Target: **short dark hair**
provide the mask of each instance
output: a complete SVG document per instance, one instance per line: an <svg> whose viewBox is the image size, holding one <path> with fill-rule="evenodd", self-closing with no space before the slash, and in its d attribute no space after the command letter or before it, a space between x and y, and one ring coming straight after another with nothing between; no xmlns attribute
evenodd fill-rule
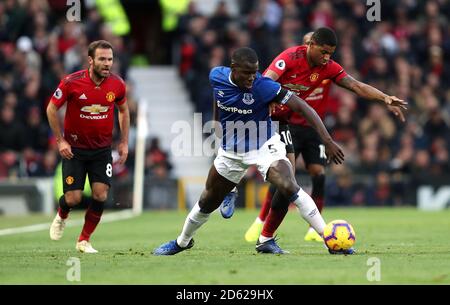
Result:
<svg viewBox="0 0 450 305"><path fill-rule="evenodd" d="M322 28L317 29L313 34L311 38L315 43L319 45L323 45L336 46L337 44L337 37L335 33L332 29L326 27L322 27Z"/></svg>
<svg viewBox="0 0 450 305"><path fill-rule="evenodd" d="M256 53L253 49L246 47L241 47L234 51L232 55L232 62L235 63L239 64L248 63L254 64L258 62L258 57Z"/></svg>
<svg viewBox="0 0 450 305"><path fill-rule="evenodd" d="M101 49L109 49L113 50L113 48L111 44L108 41L104 40L98 40L90 43L88 47L88 56L91 56L89 57L94 58L96 49L100 48Z"/></svg>

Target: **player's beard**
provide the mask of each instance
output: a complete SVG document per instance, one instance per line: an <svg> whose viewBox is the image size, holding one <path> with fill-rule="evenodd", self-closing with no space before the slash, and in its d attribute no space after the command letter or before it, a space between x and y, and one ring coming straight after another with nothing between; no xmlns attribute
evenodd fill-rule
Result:
<svg viewBox="0 0 450 305"><path fill-rule="evenodd" d="M95 64L93 67L93 72L96 78L101 79L103 79L109 76L110 72L109 68L107 73L102 72L104 71L101 66L101 65L96 66Z"/></svg>

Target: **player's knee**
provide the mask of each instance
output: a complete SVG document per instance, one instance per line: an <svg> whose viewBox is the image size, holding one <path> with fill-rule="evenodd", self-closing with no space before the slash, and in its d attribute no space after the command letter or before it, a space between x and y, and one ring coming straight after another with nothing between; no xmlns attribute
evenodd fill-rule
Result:
<svg viewBox="0 0 450 305"><path fill-rule="evenodd" d="M325 175L323 174L319 174L321 175L313 176L312 179L312 184L313 186L312 195L323 196L325 189Z"/></svg>
<svg viewBox="0 0 450 305"><path fill-rule="evenodd" d="M100 202L105 202L107 200L108 192L106 191L97 191L99 192L93 191L92 196L93 199Z"/></svg>
<svg viewBox="0 0 450 305"><path fill-rule="evenodd" d="M289 179L285 179L278 187L278 190L282 193L284 197L289 198L290 198L297 193L300 189L300 188L296 182Z"/></svg>
<svg viewBox="0 0 450 305"><path fill-rule="evenodd" d="M308 172L311 177L315 177L323 175L325 175L325 168L323 166L314 164L308 167Z"/></svg>
<svg viewBox="0 0 450 305"><path fill-rule="evenodd" d="M82 200L82 192L80 191L69 191L64 194L65 201L69 207L73 207L79 204Z"/></svg>

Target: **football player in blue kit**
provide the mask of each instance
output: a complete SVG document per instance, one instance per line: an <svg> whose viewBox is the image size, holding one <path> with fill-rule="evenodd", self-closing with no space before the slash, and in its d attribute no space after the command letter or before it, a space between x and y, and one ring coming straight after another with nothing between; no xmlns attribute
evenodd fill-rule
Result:
<svg viewBox="0 0 450 305"><path fill-rule="evenodd" d="M218 208L224 198L240 181L250 166L256 165L262 176L277 187L282 193L287 198L297 206L301 215L320 235L326 224L312 199L297 183L290 163L286 156L285 144L281 141L269 113L269 103L274 102L286 105L306 118L319 134L326 148L326 153L329 159L338 164L342 163L344 159L343 151L332 139L316 112L304 101L288 90L282 88L280 84L268 78L262 76L258 71L258 56L252 48L240 48L232 53L231 67L217 67L212 69L210 73L210 82L212 86L222 129L222 145L209 172L205 187L198 201L187 216L181 233L176 239L163 244L153 251L153 255L173 255L190 248L194 245L193 235L208 219L211 213ZM288 252L279 247L274 238L270 238L266 240L259 240L256 246L257 252L262 253L283 254Z"/></svg>

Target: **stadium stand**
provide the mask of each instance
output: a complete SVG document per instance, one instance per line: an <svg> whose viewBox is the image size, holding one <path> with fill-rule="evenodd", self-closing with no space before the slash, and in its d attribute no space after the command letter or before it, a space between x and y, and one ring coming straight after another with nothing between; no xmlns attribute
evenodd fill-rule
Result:
<svg viewBox="0 0 450 305"><path fill-rule="evenodd" d="M240 13L237 17L229 14L224 0L211 16L202 15L193 4L187 13L180 17L179 31L178 67L197 110L211 118L210 100L211 90L208 84L208 70L217 65L227 65L230 52L237 47L250 46L259 54L261 71L265 69L273 58L284 49L300 43L304 34L322 26L333 27L338 34L339 42L334 58L354 77L408 101L409 107L407 122L403 124L394 119L384 108L374 104L359 102L355 96L335 86L330 97L329 112L325 122L334 137L343 144L346 155L345 167L331 166L332 177L328 180L327 192L330 205L361 205L400 205L411 201L409 189L431 179L441 180L448 176L450 165L448 149L450 144L450 86L446 80L450 77L450 30L448 20L450 5L449 1L382 1L382 22L369 22L366 17L367 7L363 1L255 0L240 2Z"/></svg>
<svg viewBox="0 0 450 305"><path fill-rule="evenodd" d="M409 189L414 188L426 181L448 181L450 133L450 26L450 1L382 0L381 22L369 22L366 17L367 8L364 1L342 0L331 1L291 0L249 0L245 1L232 1L233 13L229 10L228 1L219 1L212 15L195 6L209 1L192 1L178 18L176 30L171 37L173 49L165 50L170 63L176 65L196 111L202 113L205 122L211 119L211 90L207 80L210 67L228 64L229 53L237 47L250 46L259 54L261 69L265 69L276 54L288 47L299 43L304 34L323 25L335 28L339 38L338 48L334 57L352 76L409 101L408 121L403 124L394 119L386 110L378 105L357 101L355 96L336 87L332 88L326 125L345 150L346 162L344 167L331 166L327 189L328 199L331 205L401 205L409 202ZM116 57L115 72L127 79L133 47L144 43L131 35L116 35L128 29L126 23L115 29L92 4L83 6L83 22L65 22L66 2L56 0L7 0L0 3L0 180L29 177L52 177L59 160L56 144L49 130L44 110L60 79L65 75L85 66L87 42L97 39L105 39L113 42ZM130 139L130 157L125 168L116 169L118 179L130 181L134 166L133 141ZM162 164L146 166L151 175L165 177L172 168L165 160ZM128 82L133 131L136 127L137 103L132 82ZM166 152L164 160L171 159L170 152ZM159 156L149 153L149 160Z"/></svg>

